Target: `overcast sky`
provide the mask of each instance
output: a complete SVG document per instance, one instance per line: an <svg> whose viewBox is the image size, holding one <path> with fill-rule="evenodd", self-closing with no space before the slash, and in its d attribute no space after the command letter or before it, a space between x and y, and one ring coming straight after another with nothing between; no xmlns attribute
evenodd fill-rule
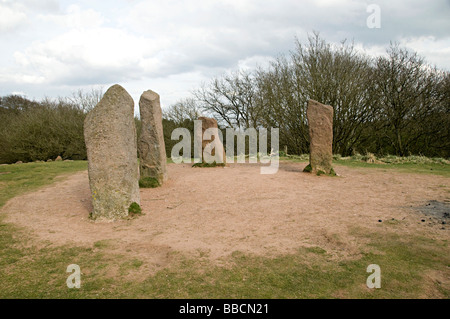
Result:
<svg viewBox="0 0 450 319"><path fill-rule="evenodd" d="M105 89L118 82L132 95L136 103L144 90L151 89L160 94L163 106L167 106L188 95L191 90L213 77L238 68L250 68L267 63L270 59L293 49L296 35L302 42L311 31L318 31L328 42L338 42L344 39L353 40L356 46L370 54L382 54L391 41L398 41L404 46L416 50L429 62L450 71L450 0L386 0L375 1L353 0L206 0L178 1L174 0L156 1L120 0L101 1L41 0L0 0L0 95L21 94L33 99L66 96L77 90L100 86ZM367 19L373 12L367 12L368 4L377 4L381 10L381 28L368 28Z"/></svg>

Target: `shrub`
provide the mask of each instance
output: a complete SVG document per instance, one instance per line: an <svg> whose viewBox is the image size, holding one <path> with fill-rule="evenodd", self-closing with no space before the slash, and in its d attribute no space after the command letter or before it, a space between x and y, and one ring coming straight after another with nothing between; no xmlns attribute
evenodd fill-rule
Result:
<svg viewBox="0 0 450 319"><path fill-rule="evenodd" d="M130 206L128 210L129 214L132 216L136 215L140 215L142 214L142 210L140 206L140 205L135 202L133 202Z"/></svg>
<svg viewBox="0 0 450 319"><path fill-rule="evenodd" d="M304 168L303 172L311 173L312 172L312 168L311 164L309 164Z"/></svg>
<svg viewBox="0 0 450 319"><path fill-rule="evenodd" d="M201 163L196 163L191 167L202 167L200 168L209 167L225 167L225 163L216 163L215 161L212 163L203 162Z"/></svg>
<svg viewBox="0 0 450 319"><path fill-rule="evenodd" d="M139 187L142 188L155 188L160 186L160 184L157 179L150 177L144 177L139 180Z"/></svg>
<svg viewBox="0 0 450 319"><path fill-rule="evenodd" d="M85 114L81 109L74 105L63 102L53 102L48 100L38 103L31 104L27 107L12 109L0 105L0 120L2 123L0 130L0 148L2 151L0 154L0 163L14 163L18 161L27 162L41 160L45 160L59 156L66 159L81 160L86 159L86 151L83 133L83 125Z"/></svg>

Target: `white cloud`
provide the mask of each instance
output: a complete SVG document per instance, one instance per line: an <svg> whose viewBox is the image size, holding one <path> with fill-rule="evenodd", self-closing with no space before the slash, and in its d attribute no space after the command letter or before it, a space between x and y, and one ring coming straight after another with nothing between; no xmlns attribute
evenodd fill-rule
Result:
<svg viewBox="0 0 450 319"><path fill-rule="evenodd" d="M26 26L30 26L30 17L36 12L55 12L59 10L59 0L0 0L0 33L3 33L15 31L21 27Z"/></svg>
<svg viewBox="0 0 450 319"><path fill-rule="evenodd" d="M121 80L141 77L146 72L157 72L161 67L161 60L156 58L158 46L154 46L148 39L116 29L100 27L88 29L73 29L48 41L34 43L23 52L16 52L14 55L16 63L26 69L35 71L36 75L44 78L46 83L66 82L73 83L91 82L93 84L109 82L112 77L117 77Z"/></svg>
<svg viewBox="0 0 450 319"><path fill-rule="evenodd" d="M45 82L45 78L41 76L38 76L29 74L7 73L3 73L3 71L0 75L0 83L6 83L27 84L41 84Z"/></svg>
<svg viewBox="0 0 450 319"><path fill-rule="evenodd" d="M21 96L23 97L27 97L26 93L21 91L14 91L10 93L13 95Z"/></svg>
<svg viewBox="0 0 450 319"><path fill-rule="evenodd" d="M19 3L13 3L4 1L0 3L0 32L7 32L14 30L23 25L27 23L27 16L25 12L25 8Z"/></svg>
<svg viewBox="0 0 450 319"><path fill-rule="evenodd" d="M239 60L238 63L238 69L241 70L254 70L257 68L265 68L269 66L271 61L274 61L274 57L270 56L264 56L256 55L251 57Z"/></svg>
<svg viewBox="0 0 450 319"><path fill-rule="evenodd" d="M83 10L77 5L70 5L67 9L65 14L43 14L38 17L40 20L48 22L53 22L61 26L68 28L86 29L98 27L102 25L105 20L103 16L98 12L92 9Z"/></svg>
<svg viewBox="0 0 450 319"><path fill-rule="evenodd" d="M434 64L441 67L446 66L446 70L450 72L450 66L448 62L450 55L450 48L448 39L437 39L433 36L425 36L423 37L411 37L403 39L399 42L401 46L406 47L415 51L420 55L426 58L426 61L431 64Z"/></svg>

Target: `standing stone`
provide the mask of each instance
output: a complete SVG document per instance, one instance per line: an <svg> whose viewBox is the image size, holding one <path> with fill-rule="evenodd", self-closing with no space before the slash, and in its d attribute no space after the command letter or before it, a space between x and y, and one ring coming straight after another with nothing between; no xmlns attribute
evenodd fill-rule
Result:
<svg viewBox="0 0 450 319"><path fill-rule="evenodd" d="M202 141L201 154L202 161L205 162L204 153L206 146L214 141L216 136L218 137L218 123L214 118L200 117L198 118L202 123L201 129L194 133L198 136L195 138ZM206 149L206 154L212 157L214 157L216 153L218 146L223 148L223 155L218 157L217 163L226 163L226 155L225 150L221 141L220 140L215 142L215 147L211 149L211 148ZM212 128L215 132L210 139L204 139L204 134L206 130Z"/></svg>
<svg viewBox="0 0 450 319"><path fill-rule="evenodd" d="M142 124L142 130L138 145L140 161L140 177L143 178L148 177L155 178L161 186L168 178L166 163L166 154L163 130L162 121L162 112L160 104L160 96L156 93L150 90L144 92L141 96L139 104L140 108L140 113Z"/></svg>
<svg viewBox="0 0 450 319"><path fill-rule="evenodd" d="M309 126L310 144L310 168L313 173L324 173L329 174L333 173L332 164L333 155L332 157L333 128L333 108L330 106L322 104L313 100L308 100L307 117Z"/></svg>
<svg viewBox="0 0 450 319"><path fill-rule="evenodd" d="M133 100L126 90L119 85L114 85L108 89L101 100L87 116L84 123L84 134L87 151L89 180L93 203L92 218L114 220L128 216L128 209L133 202L140 204L140 198L138 182L138 168L136 132L134 118L134 104Z"/></svg>

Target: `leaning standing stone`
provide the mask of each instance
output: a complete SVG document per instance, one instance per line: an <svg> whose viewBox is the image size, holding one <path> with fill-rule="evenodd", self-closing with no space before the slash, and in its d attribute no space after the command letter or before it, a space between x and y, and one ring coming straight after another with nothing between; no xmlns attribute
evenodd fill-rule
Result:
<svg viewBox="0 0 450 319"><path fill-rule="evenodd" d="M148 177L156 179L161 186L168 178L166 163L166 154L163 130L162 121L162 112L160 104L160 98L158 94L150 90L144 92L141 96L139 104L140 108L140 113L142 124L142 130L138 145L140 164L140 177L144 178Z"/></svg>
<svg viewBox="0 0 450 319"><path fill-rule="evenodd" d="M87 150L89 179L93 202L92 218L114 220L128 216L128 209L133 202L140 204L140 198L138 180L138 173L136 132L134 120L134 104L133 100L126 90L119 85L114 85L108 89L101 100L87 116L84 123L84 133Z"/></svg>
<svg viewBox="0 0 450 319"><path fill-rule="evenodd" d="M309 126L310 144L310 170L314 173L324 173L329 174L333 173L332 164L333 155L332 157L333 128L333 108L330 106L322 104L313 100L308 100L307 117Z"/></svg>

